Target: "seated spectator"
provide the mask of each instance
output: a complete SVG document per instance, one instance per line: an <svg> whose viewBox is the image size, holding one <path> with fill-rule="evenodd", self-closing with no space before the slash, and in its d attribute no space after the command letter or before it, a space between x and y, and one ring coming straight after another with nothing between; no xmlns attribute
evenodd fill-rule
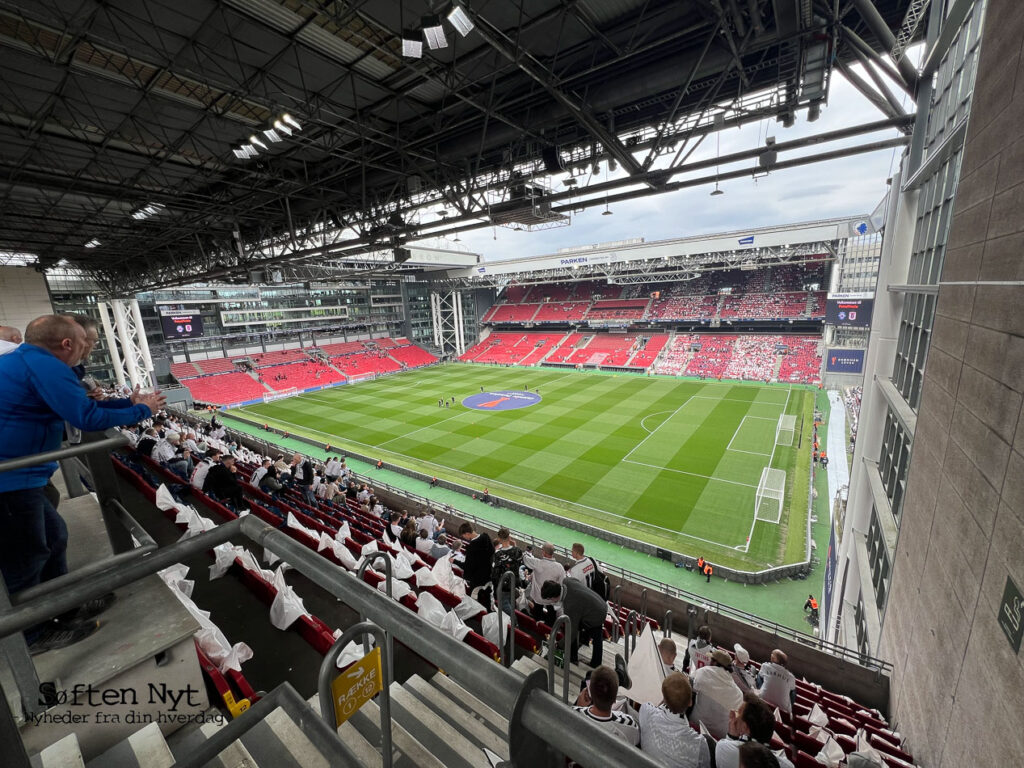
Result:
<svg viewBox="0 0 1024 768"><path fill-rule="evenodd" d="M675 642L670 638L661 638L658 644L658 648L660 657L664 670L666 676L677 671L674 666L677 654L677 647Z"/></svg>
<svg viewBox="0 0 1024 768"><path fill-rule="evenodd" d="M713 649L711 642L712 633L708 626L704 625L698 629L697 637L689 641L683 664L688 666L689 673L691 678L699 668L706 666L711 663L711 653Z"/></svg>
<svg viewBox="0 0 1024 768"><path fill-rule="evenodd" d="M739 748L739 768L780 768L780 762L768 747L756 742L746 742Z"/></svg>
<svg viewBox="0 0 1024 768"><path fill-rule="evenodd" d="M787 655L779 649L774 649L771 654L770 661L761 665L756 681L759 695L769 704L776 707L785 712L791 713L796 696L796 689L795 676L787 668L788 660Z"/></svg>
<svg viewBox="0 0 1024 768"><path fill-rule="evenodd" d="M275 465L271 464L268 469L268 472L261 478L259 487L266 492L272 495L278 494L284 487L278 477L278 473Z"/></svg>
<svg viewBox="0 0 1024 768"><path fill-rule="evenodd" d="M147 457L152 457L153 450L160 439L157 430L153 427L148 427L139 440L136 446L136 451L141 455Z"/></svg>
<svg viewBox="0 0 1024 768"><path fill-rule="evenodd" d="M262 480L270 470L272 463L269 458L265 458L262 462L260 466L253 471L250 477L249 484L255 488L259 488Z"/></svg>
<svg viewBox="0 0 1024 768"><path fill-rule="evenodd" d="M205 493L212 495L221 501L230 503L237 512L248 508L240 485L236 476L237 470L234 457L229 455L224 455L219 463L213 464L208 470L203 487Z"/></svg>
<svg viewBox="0 0 1024 768"><path fill-rule="evenodd" d="M438 559L447 555L453 551L452 548L448 543L448 536L443 533L438 536L436 541L432 543L432 546L428 554L435 559Z"/></svg>
<svg viewBox="0 0 1024 768"><path fill-rule="evenodd" d="M216 463L220 461L221 454L219 450L214 449L208 451L202 461L197 464L193 472L190 480L190 484L199 490L203 490L205 481L210 468Z"/></svg>
<svg viewBox="0 0 1024 768"><path fill-rule="evenodd" d="M415 520L410 518L406 522L404 527L399 535L399 540L407 549L415 549L418 538L418 532Z"/></svg>
<svg viewBox="0 0 1024 768"><path fill-rule="evenodd" d="M433 547L434 542L429 537L426 530L421 529L418 533L418 537L415 546L416 551L425 554L429 554Z"/></svg>
<svg viewBox="0 0 1024 768"><path fill-rule="evenodd" d="M738 768L740 751L743 744L748 741L758 742L765 745L769 745L774 734L775 724L773 709L751 690L744 694L743 701L739 708L729 713L729 723L727 736L718 741L715 751L716 768ZM781 768L792 768L792 764L787 758L778 759Z"/></svg>
<svg viewBox="0 0 1024 768"><path fill-rule="evenodd" d="M157 442L150 456L156 461L162 464L166 464L174 459L177 450L180 443L180 437L178 433L174 432L167 432L165 437Z"/></svg>
<svg viewBox="0 0 1024 768"><path fill-rule="evenodd" d="M632 745L637 746L640 742L640 728L634 716L612 710L617 698L619 683L615 670L606 666L598 666L591 675L588 683L579 696L572 710L595 723L605 730L617 736Z"/></svg>
<svg viewBox="0 0 1024 768"><path fill-rule="evenodd" d="M690 682L686 675L672 671L662 682L663 703L658 706L648 703L642 703L639 713L639 723L642 736L641 750L667 768L710 768L710 751L707 741L699 732L692 729L687 721L686 712L692 702L692 691Z"/></svg>
<svg viewBox="0 0 1024 768"><path fill-rule="evenodd" d="M286 476L290 475L290 465L284 461L284 457L283 454L278 454L275 459L274 465L277 471L278 479L283 481Z"/></svg>
<svg viewBox="0 0 1024 768"><path fill-rule="evenodd" d="M420 517L417 522L418 529L421 531L426 531L428 535L431 539L435 538L439 528L437 521L432 511L428 510L425 514Z"/></svg>
<svg viewBox="0 0 1024 768"><path fill-rule="evenodd" d="M173 458L167 462L168 469L179 475L187 481L190 477L194 468L194 464L191 451L186 447L179 447Z"/></svg>
<svg viewBox="0 0 1024 768"><path fill-rule="evenodd" d="M740 689L744 693L755 688L756 671L750 661L749 654L743 646L738 643L734 645L735 659L734 663L732 667L734 681Z"/></svg>
<svg viewBox="0 0 1024 768"><path fill-rule="evenodd" d="M693 677L693 690L695 694L695 703L689 716L690 722L696 725L702 722L714 739L722 739L728 732L730 712L739 708L743 700L743 695L732 679L731 664L732 660L726 652L716 649L711 654L711 664L697 670Z"/></svg>

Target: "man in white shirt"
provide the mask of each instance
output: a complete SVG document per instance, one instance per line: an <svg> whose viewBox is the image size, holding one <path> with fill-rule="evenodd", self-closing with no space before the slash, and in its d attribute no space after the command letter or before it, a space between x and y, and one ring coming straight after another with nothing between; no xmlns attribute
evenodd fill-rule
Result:
<svg viewBox="0 0 1024 768"><path fill-rule="evenodd" d="M432 539L435 538L438 527L436 519L432 511L429 511L417 519L417 528L419 532L426 532L428 537Z"/></svg>
<svg viewBox="0 0 1024 768"><path fill-rule="evenodd" d="M714 739L722 739L728 732L730 710L739 709L744 697L732 678L730 657L725 651L715 650L711 654L712 664L697 670L693 677L693 690L695 694L695 703L689 717L692 724L696 725L702 722Z"/></svg>
<svg viewBox="0 0 1024 768"><path fill-rule="evenodd" d="M773 709L751 690L744 694L743 701L739 709L730 712L728 732L727 737L718 741L715 752L716 764L717 768L739 768L739 751L742 744L747 741L756 741L768 746L772 740L775 724ZM792 764L781 751L776 754L780 768L792 768Z"/></svg>
<svg viewBox="0 0 1024 768"><path fill-rule="evenodd" d="M206 477L211 467L220 460L221 453L216 450L208 451L206 458L197 464L190 480L190 484L197 489L202 490L205 483Z"/></svg>
<svg viewBox="0 0 1024 768"><path fill-rule="evenodd" d="M687 647L688 670L691 677L695 674L698 669L711 664L711 653L714 649L711 643L712 632L708 626L704 625L698 629L697 637L690 640Z"/></svg>
<svg viewBox="0 0 1024 768"><path fill-rule="evenodd" d="M416 551L425 554L429 554L433 548L434 542L429 536L426 530L420 530L416 542Z"/></svg>
<svg viewBox="0 0 1024 768"><path fill-rule="evenodd" d="M168 432L165 438L158 441L154 447L151 456L156 461L162 464L166 463L174 458L180 441L179 434L172 432Z"/></svg>
<svg viewBox="0 0 1024 768"><path fill-rule="evenodd" d="M796 694L795 676L787 669L788 659L786 653L776 648L771 654L770 661L762 664L756 681L759 695L769 704L776 707L785 712L791 713Z"/></svg>
<svg viewBox="0 0 1024 768"><path fill-rule="evenodd" d="M341 470L340 461L335 457L330 457L325 466L325 473L329 481L330 480L335 479L340 476Z"/></svg>
<svg viewBox="0 0 1024 768"><path fill-rule="evenodd" d="M22 336L18 329L10 326L0 326L0 356L14 350L22 343Z"/></svg>
<svg viewBox="0 0 1024 768"><path fill-rule="evenodd" d="M369 488L365 485L363 485L360 490L357 494L357 501L361 504L366 504L369 500L371 494Z"/></svg>
<svg viewBox="0 0 1024 768"><path fill-rule="evenodd" d="M618 678L614 669L606 666L598 666L591 675L587 685L580 694L573 711L634 746L640 745L640 729L635 717L621 712L612 711L618 692Z"/></svg>
<svg viewBox="0 0 1024 768"><path fill-rule="evenodd" d="M561 564L554 560L554 546L550 543L545 543L542 548L542 556L538 558L534 557L531 550L523 554L523 564L532 571L530 595L531 614L535 619L544 621L549 625L553 623L557 617L553 606L558 602L557 598L546 599L541 596L542 585L547 581L552 580L561 585L566 575L565 570Z"/></svg>
<svg viewBox="0 0 1024 768"><path fill-rule="evenodd" d="M641 750L667 768L710 768L710 752L707 741L701 734L690 727L685 714L692 701L692 690L688 677L678 672L672 672L662 682L663 702L659 707L647 702L642 704L639 713L640 730L642 737Z"/></svg>
<svg viewBox="0 0 1024 768"><path fill-rule="evenodd" d="M259 488L259 483L268 472L271 465L270 458L263 459L262 465L254 470L250 478L249 484L255 488Z"/></svg>
<svg viewBox="0 0 1024 768"><path fill-rule="evenodd" d="M584 582L588 587L592 587L593 576L596 571L596 566L592 558L584 556L584 546L580 543L573 543L571 550L571 556L575 562L570 567L567 574L568 576Z"/></svg>

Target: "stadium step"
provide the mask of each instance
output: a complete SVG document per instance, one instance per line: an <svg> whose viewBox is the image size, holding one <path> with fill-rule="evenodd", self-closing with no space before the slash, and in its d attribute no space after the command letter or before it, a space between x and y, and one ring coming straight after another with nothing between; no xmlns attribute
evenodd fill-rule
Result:
<svg viewBox="0 0 1024 768"><path fill-rule="evenodd" d="M439 714L463 736L479 748L490 750L505 760L509 758L507 736L496 732L489 727L486 721L476 716L469 704L450 698L418 676L414 676L405 682L405 688L433 711Z"/></svg>
<svg viewBox="0 0 1024 768"><path fill-rule="evenodd" d="M157 724L150 723L86 764L86 768L169 768L175 763L175 759Z"/></svg>
<svg viewBox="0 0 1024 768"><path fill-rule="evenodd" d="M306 768L331 768L331 762L314 745L287 713L278 707L263 720L255 725L241 737L241 743L250 755L255 755L259 765L268 766L286 766L297 765Z"/></svg>
<svg viewBox="0 0 1024 768"><path fill-rule="evenodd" d="M183 729L166 740L176 761L180 761L203 742L225 726L226 721L218 722L210 717L209 721L190 729ZM244 745L240 742L236 741L223 751L213 760L206 764L206 768L258 768L258 763Z"/></svg>
<svg viewBox="0 0 1024 768"><path fill-rule="evenodd" d="M444 768L444 763L439 759L397 720L392 716L391 729L393 752L393 765L397 768ZM366 741L379 753L381 744L379 707L375 699L365 703L360 710L353 714L342 728L349 726Z"/></svg>
<svg viewBox="0 0 1024 768"><path fill-rule="evenodd" d="M351 718L337 728L338 736L358 759L361 765L367 768L379 768L382 764L382 760L378 737L375 744L370 742L355 726ZM319 698L317 693L307 701L317 717L320 713ZM395 765L399 764L399 757L396 749L393 753L393 761Z"/></svg>
<svg viewBox="0 0 1024 768"><path fill-rule="evenodd" d="M490 762L482 749L478 747L445 719L396 682L390 686L392 719L401 724L421 743L440 759L443 765L449 768L490 768Z"/></svg>
<svg viewBox="0 0 1024 768"><path fill-rule="evenodd" d="M268 383L259 381L259 372L252 370L246 372L253 380L259 382L264 389L270 392L274 392L275 391Z"/></svg>
<svg viewBox="0 0 1024 768"><path fill-rule="evenodd" d="M429 681L430 685L445 695L450 700L470 710L476 718L484 722L498 735L504 737L508 732L508 720L494 710L481 700L471 694L444 674L438 671Z"/></svg>
<svg viewBox="0 0 1024 768"><path fill-rule="evenodd" d="M39 753L31 757L30 762L33 768L84 768L85 764L79 746L77 735L71 733L43 750Z"/></svg>

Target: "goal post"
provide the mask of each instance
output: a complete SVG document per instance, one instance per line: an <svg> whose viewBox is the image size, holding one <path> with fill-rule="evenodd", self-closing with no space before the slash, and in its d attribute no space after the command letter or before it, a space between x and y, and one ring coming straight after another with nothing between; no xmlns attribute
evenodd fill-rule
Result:
<svg viewBox="0 0 1024 768"><path fill-rule="evenodd" d="M755 499L755 520L779 524L781 519L786 481L786 471L765 466L762 472L761 477L757 487Z"/></svg>
<svg viewBox="0 0 1024 768"><path fill-rule="evenodd" d="M296 386L282 390L279 390L272 393L268 393L263 396L264 403L268 403L287 398L292 397L299 394L299 390Z"/></svg>
<svg viewBox="0 0 1024 768"><path fill-rule="evenodd" d="M794 440L796 425L796 416L784 414L779 417L776 430L775 444L781 446L787 447L794 445Z"/></svg>

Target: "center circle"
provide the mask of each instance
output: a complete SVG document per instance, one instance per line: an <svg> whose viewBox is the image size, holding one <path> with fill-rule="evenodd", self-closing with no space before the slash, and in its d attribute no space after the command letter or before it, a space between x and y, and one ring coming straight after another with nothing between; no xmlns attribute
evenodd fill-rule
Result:
<svg viewBox="0 0 1024 768"><path fill-rule="evenodd" d="M462 401L462 405L468 408L485 411L499 411L519 409L535 405L541 401L541 396L534 392L519 390L502 390L498 391L486 391L468 396Z"/></svg>

